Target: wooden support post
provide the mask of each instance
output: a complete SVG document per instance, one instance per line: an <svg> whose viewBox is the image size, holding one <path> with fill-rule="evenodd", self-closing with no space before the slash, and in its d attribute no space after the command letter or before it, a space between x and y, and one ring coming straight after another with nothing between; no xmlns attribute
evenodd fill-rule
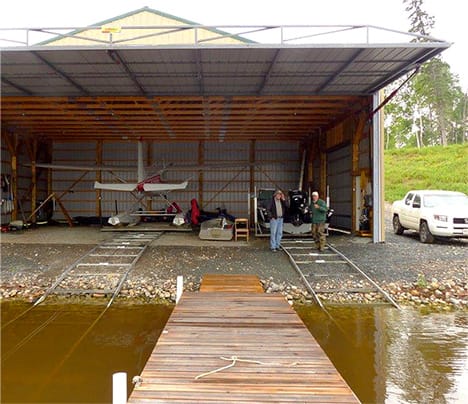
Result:
<svg viewBox="0 0 468 404"><path fill-rule="evenodd" d="M147 149L146 150L146 165L147 167L151 167L154 161L153 156L153 143L152 141L148 141L146 145ZM147 211L151 211L153 210L152 205L152 197L147 197L145 203L145 207ZM151 173L146 173L146 175L153 174Z"/></svg>
<svg viewBox="0 0 468 404"><path fill-rule="evenodd" d="M363 137L364 133L364 129L367 117L366 113L362 112L359 117L355 132L353 133L352 142L352 191L353 195L351 195L352 205L352 223L351 227L353 231L357 228L357 222L359 219L356 214L357 210L357 195L355 195L356 189L356 177L360 175L359 162L359 145Z"/></svg>
<svg viewBox="0 0 468 404"><path fill-rule="evenodd" d="M10 154L11 162L10 160L11 168L10 191L9 197L12 197L13 206L13 210L11 213L11 221L17 220L18 214L18 179L17 164L18 144L19 146L18 136L15 134L11 134L5 133L4 138L6 144Z"/></svg>
<svg viewBox="0 0 468 404"><path fill-rule="evenodd" d="M255 191L255 175L256 171L254 166L256 159L256 153L255 155L256 147L256 143L255 139L250 141L249 158L249 163L250 167L249 174L249 195L250 217L250 223L254 223L254 216L256 212L254 212L255 207L253 205L253 200L252 196L254 195Z"/></svg>
<svg viewBox="0 0 468 404"><path fill-rule="evenodd" d="M316 136L312 142L311 142L307 145L308 151L307 168L306 175L307 192L314 184L314 160L318 154L318 140ZM312 188L310 191L313 192Z"/></svg>
<svg viewBox="0 0 468 404"><path fill-rule="evenodd" d="M53 173L52 169L48 168L47 171L47 194L51 194L53 191L53 180L52 173Z"/></svg>
<svg viewBox="0 0 468 404"><path fill-rule="evenodd" d="M102 206L101 202L102 194L102 190L96 188L95 193L95 201L96 208L95 210L96 214L100 219L102 216ZM96 143L96 155L95 157L97 166L101 166L103 163L103 141L99 139ZM96 173L96 181L102 182L102 173L99 169Z"/></svg>
<svg viewBox="0 0 468 404"><path fill-rule="evenodd" d="M32 213L30 217L32 223L36 223L36 214L38 210L36 210L37 196L37 170L36 163L38 147L37 139L34 138L32 142L26 142L26 147L31 163L31 211Z"/></svg>
<svg viewBox="0 0 468 404"><path fill-rule="evenodd" d="M47 141L41 143L41 148L45 157L45 161L48 163L52 163L53 143L53 141ZM46 181L47 187L46 194L49 195L53 192L53 179L52 175L53 171L51 168L47 168L46 171Z"/></svg>
<svg viewBox="0 0 468 404"><path fill-rule="evenodd" d="M203 205L203 194L204 176L203 171L200 171L198 177L198 202L200 207L204 206ZM204 164L204 147L205 143L202 139L198 144L198 163L200 166Z"/></svg>
<svg viewBox="0 0 468 404"><path fill-rule="evenodd" d="M313 163L312 159L310 159L307 164L307 183L309 187L313 182L313 176L314 174ZM310 154L309 156L311 156Z"/></svg>
<svg viewBox="0 0 468 404"><path fill-rule="evenodd" d="M320 178L319 191L321 198L325 199L326 195L327 183L327 165L326 142L326 136L325 132L320 134L319 145L320 169Z"/></svg>

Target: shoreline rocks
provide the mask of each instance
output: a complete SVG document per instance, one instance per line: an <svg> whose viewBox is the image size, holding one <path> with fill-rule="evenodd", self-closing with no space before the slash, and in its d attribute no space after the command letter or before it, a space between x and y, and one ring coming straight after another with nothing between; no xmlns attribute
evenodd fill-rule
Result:
<svg viewBox="0 0 468 404"><path fill-rule="evenodd" d="M453 279L441 280L434 278L428 281L420 277L415 282L399 281L380 285L398 304L444 311L459 310L468 310L468 281L459 279ZM176 279L158 279L153 276L140 276L127 279L117 299L134 300L142 300L149 303L155 301L170 304L174 304L176 297ZM3 279L0 288L0 300L18 300L34 302L47 290L51 283L34 274L17 273L7 280ZM261 280L265 293L282 293L291 305L296 304L313 304L315 300L305 287L286 281L281 281L269 276L269 278ZM329 294L317 293L321 300L325 303L356 304L376 304L385 302L380 293L372 292L359 293L341 292ZM200 286L200 279L194 276L189 275L184 277L184 291L197 292ZM94 285L91 279L78 280L79 285L65 285L71 287L104 288L109 286L101 283ZM94 299L105 298L104 294L97 293ZM356 287L363 286L356 282Z"/></svg>

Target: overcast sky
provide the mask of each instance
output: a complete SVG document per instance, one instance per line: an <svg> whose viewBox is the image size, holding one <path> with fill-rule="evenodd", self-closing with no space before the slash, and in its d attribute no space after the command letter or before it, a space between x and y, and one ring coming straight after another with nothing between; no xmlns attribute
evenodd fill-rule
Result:
<svg viewBox="0 0 468 404"><path fill-rule="evenodd" d="M137 9L145 6L195 22L206 25L242 25L265 24L297 25L332 24L369 24L404 31L409 31L409 20L402 0L288 0L284 1L264 0L234 0L228 1L198 0L41 0L0 0L0 27L62 27L87 26ZM464 0L423 0L423 7L431 15L435 17L435 27L431 36L453 43L452 47L442 53L443 59L450 64L453 73L458 74L463 91L468 91L468 63L466 55L468 48L468 39L467 20L468 2Z"/></svg>

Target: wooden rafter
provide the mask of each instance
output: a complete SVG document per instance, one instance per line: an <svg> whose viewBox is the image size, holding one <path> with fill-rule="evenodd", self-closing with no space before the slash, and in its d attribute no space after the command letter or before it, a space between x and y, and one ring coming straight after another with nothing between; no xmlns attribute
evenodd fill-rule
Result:
<svg viewBox="0 0 468 404"><path fill-rule="evenodd" d="M360 105L363 97L349 96L240 96L225 97L221 96L153 97L138 96L74 97L15 97L1 97L2 111L2 126L35 137L40 136L47 139L65 141L107 140L114 141L143 138L156 141L176 141L199 140L213 141L278 140L300 141L337 123L337 118L349 116L355 105Z"/></svg>

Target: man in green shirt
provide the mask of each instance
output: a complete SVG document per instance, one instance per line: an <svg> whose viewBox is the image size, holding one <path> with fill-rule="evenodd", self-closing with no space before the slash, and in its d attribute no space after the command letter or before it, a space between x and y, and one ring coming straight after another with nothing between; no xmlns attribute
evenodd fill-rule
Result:
<svg viewBox="0 0 468 404"><path fill-rule="evenodd" d="M314 191L312 194L312 201L310 206L312 226L312 235L315 240L316 246L319 251L324 251L326 243L325 224L326 220L326 216L328 209L326 202L319 198L318 192Z"/></svg>

